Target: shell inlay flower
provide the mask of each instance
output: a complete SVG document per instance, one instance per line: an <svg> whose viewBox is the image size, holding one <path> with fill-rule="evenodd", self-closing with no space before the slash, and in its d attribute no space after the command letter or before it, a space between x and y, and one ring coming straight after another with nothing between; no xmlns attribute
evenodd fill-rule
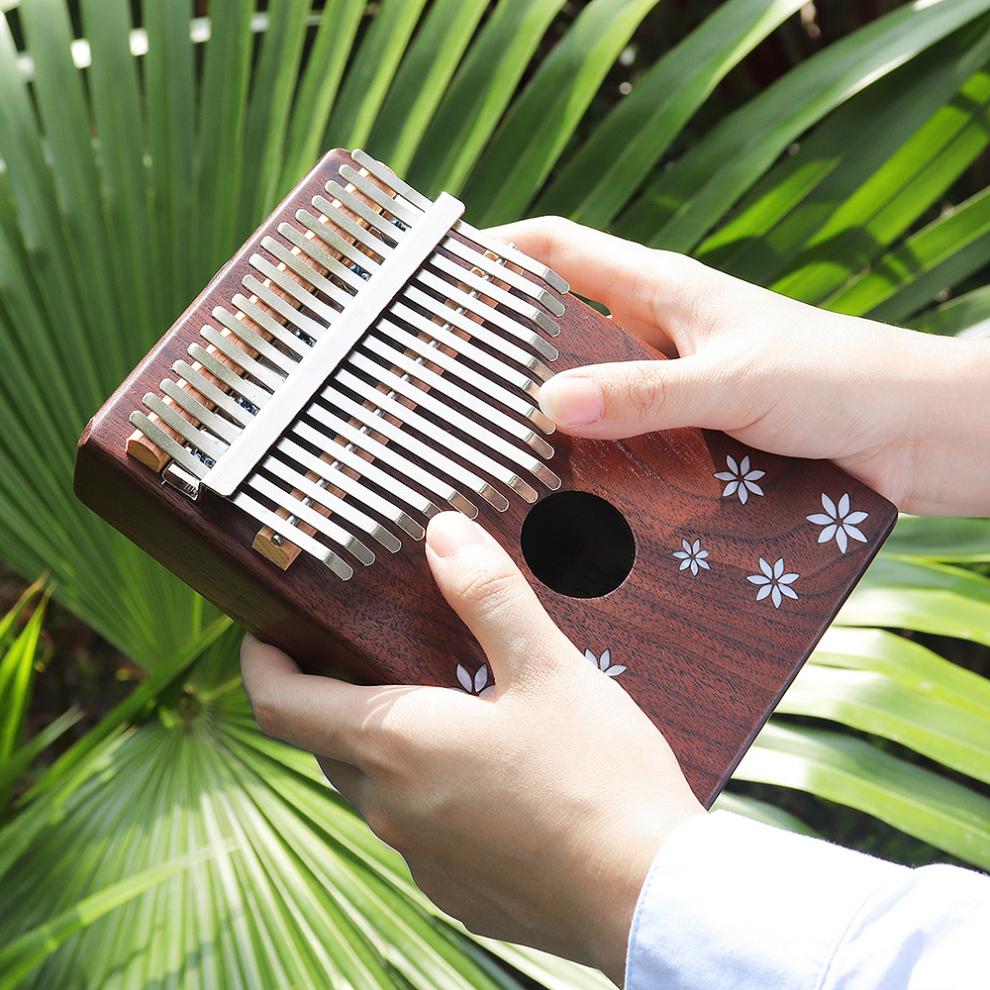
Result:
<svg viewBox="0 0 990 990"><path fill-rule="evenodd" d="M858 527L868 516L868 512L851 510L849 495L844 493L836 504L827 494L822 493L821 499L824 512L815 513L806 517L809 522L823 527L818 537L818 543L825 543L834 538L841 552L845 553L849 544L849 538L865 543L868 539Z"/></svg>
<svg viewBox="0 0 990 990"><path fill-rule="evenodd" d="M584 653L586 659L595 664L598 669L610 677L616 678L620 675L627 669L625 665L611 664L610 648L603 651L600 657L595 655L590 649L586 649Z"/></svg>
<svg viewBox="0 0 990 990"><path fill-rule="evenodd" d="M707 560L709 556L709 551L702 549L701 540L696 538L692 543L686 539L682 539L682 550L673 552L673 556L680 561L679 571L689 570L694 575L698 575L700 569L710 570L710 565Z"/></svg>
<svg viewBox="0 0 990 990"><path fill-rule="evenodd" d="M757 482L765 476L765 471L752 469L749 455L744 456L739 463L730 455L726 455L727 470L714 473L714 478L727 482L722 493L722 497L729 497L737 495L741 504L745 504L748 500L750 494L761 496L765 495L763 489Z"/></svg>
<svg viewBox="0 0 990 990"><path fill-rule="evenodd" d="M490 679L488 664L482 664L476 671L473 677L463 665L458 664L456 668L456 677L461 688L467 693L481 697L486 697L495 690L495 683Z"/></svg>
<svg viewBox="0 0 990 990"><path fill-rule="evenodd" d="M759 586L756 597L756 601L761 601L769 597L775 608L779 608L782 603L784 597L798 600L798 594L791 586L800 576L795 572L785 572L785 566L784 559L780 556L773 565L760 556L759 561L760 573L748 576L746 581Z"/></svg>

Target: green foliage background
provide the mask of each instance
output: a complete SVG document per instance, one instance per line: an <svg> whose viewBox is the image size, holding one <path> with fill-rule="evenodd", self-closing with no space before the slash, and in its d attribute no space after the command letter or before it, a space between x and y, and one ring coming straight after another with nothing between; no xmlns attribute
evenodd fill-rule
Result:
<svg viewBox="0 0 990 990"><path fill-rule="evenodd" d="M602 977L537 953L469 937L418 894L403 866L322 783L311 759L257 732L236 675L236 632L204 602L81 507L70 494L74 444L88 417L225 259L325 147L364 146L430 194L444 188L463 197L478 225L551 211L701 259L815 304L946 333L982 333L990 316L990 292L980 284L990 258L990 205L983 158L990 133L990 0L926 0L864 5L755 0L684 4L674 0L436 0L216 2L3 0L0 46L0 556L29 581L48 570L57 599L146 672L136 688L68 747L61 744L81 713L72 710L37 737L23 732L42 613L33 597L0 633L0 987L512 987L531 979L550 987L602 987ZM905 519L743 763L724 805L786 827L815 830L914 861L940 856L990 868L990 684L990 522Z"/></svg>

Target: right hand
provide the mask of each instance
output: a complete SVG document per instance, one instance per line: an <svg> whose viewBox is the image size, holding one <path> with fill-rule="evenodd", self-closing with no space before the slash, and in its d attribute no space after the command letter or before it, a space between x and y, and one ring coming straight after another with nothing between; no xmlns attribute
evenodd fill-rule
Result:
<svg viewBox="0 0 990 990"><path fill-rule="evenodd" d="M541 406L564 432L584 437L621 438L659 430L690 426L720 430L753 447L778 454L831 459L909 513L990 515L990 430L985 405L990 389L990 341L942 338L814 308L707 267L683 255L648 248L550 216L508 225L492 231L561 274L577 293L603 302L623 327L675 360L596 365L566 371L549 380L541 389Z"/></svg>

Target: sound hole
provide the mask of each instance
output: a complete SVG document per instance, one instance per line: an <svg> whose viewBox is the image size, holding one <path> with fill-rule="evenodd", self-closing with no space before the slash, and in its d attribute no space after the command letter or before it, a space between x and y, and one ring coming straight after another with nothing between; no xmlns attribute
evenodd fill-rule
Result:
<svg viewBox="0 0 990 990"><path fill-rule="evenodd" d="M535 576L544 584L560 594L582 599L602 597L618 588L631 571L635 557L635 540L631 529L622 513L605 499L587 492L565 491L548 495L530 510L521 530L521 545L524 558Z"/></svg>

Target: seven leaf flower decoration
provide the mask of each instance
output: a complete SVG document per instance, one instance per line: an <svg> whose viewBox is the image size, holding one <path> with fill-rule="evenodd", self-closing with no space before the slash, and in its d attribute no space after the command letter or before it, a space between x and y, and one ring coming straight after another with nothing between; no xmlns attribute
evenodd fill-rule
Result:
<svg viewBox="0 0 990 990"><path fill-rule="evenodd" d="M473 677L463 665L458 664L456 668L456 677L461 688L468 693L482 698L491 694L495 689L494 681L490 679L488 664L482 664L476 671Z"/></svg>
<svg viewBox="0 0 990 990"><path fill-rule="evenodd" d="M798 600L798 594L791 586L799 577L798 573L785 571L785 564L782 556L772 565L760 556L759 561L760 573L748 576L747 580L751 583L759 586L756 597L756 601L761 601L769 597L775 608L780 608L784 597Z"/></svg>
<svg viewBox="0 0 990 990"><path fill-rule="evenodd" d="M764 477L765 472L751 468L750 456L746 455L738 462L730 455L726 455L727 470L716 472L714 478L727 482L722 493L722 497L730 497L736 494L741 504L745 504L748 500L750 495L763 496L765 492L757 482Z"/></svg>
<svg viewBox="0 0 990 990"><path fill-rule="evenodd" d="M604 650L600 656L596 656L594 652L587 648L584 654L586 659L595 664L597 668L608 676L615 678L622 674L627 669L625 665L612 664L610 653L610 649Z"/></svg>
<svg viewBox="0 0 990 990"><path fill-rule="evenodd" d="M840 550L844 554L849 546L849 537L860 542L867 542L867 538L858 527L869 515L865 511L851 511L849 495L844 493L836 504L827 494L823 493L821 499L824 511L807 516L807 521L823 527L818 537L818 543L825 543L834 538Z"/></svg>
<svg viewBox="0 0 990 990"><path fill-rule="evenodd" d="M696 538L693 542L682 538L682 550L673 552L673 556L680 560L679 571L689 570L694 575L698 575L700 569L710 570L710 565L707 560L709 556L709 551L702 549L701 540Z"/></svg>

